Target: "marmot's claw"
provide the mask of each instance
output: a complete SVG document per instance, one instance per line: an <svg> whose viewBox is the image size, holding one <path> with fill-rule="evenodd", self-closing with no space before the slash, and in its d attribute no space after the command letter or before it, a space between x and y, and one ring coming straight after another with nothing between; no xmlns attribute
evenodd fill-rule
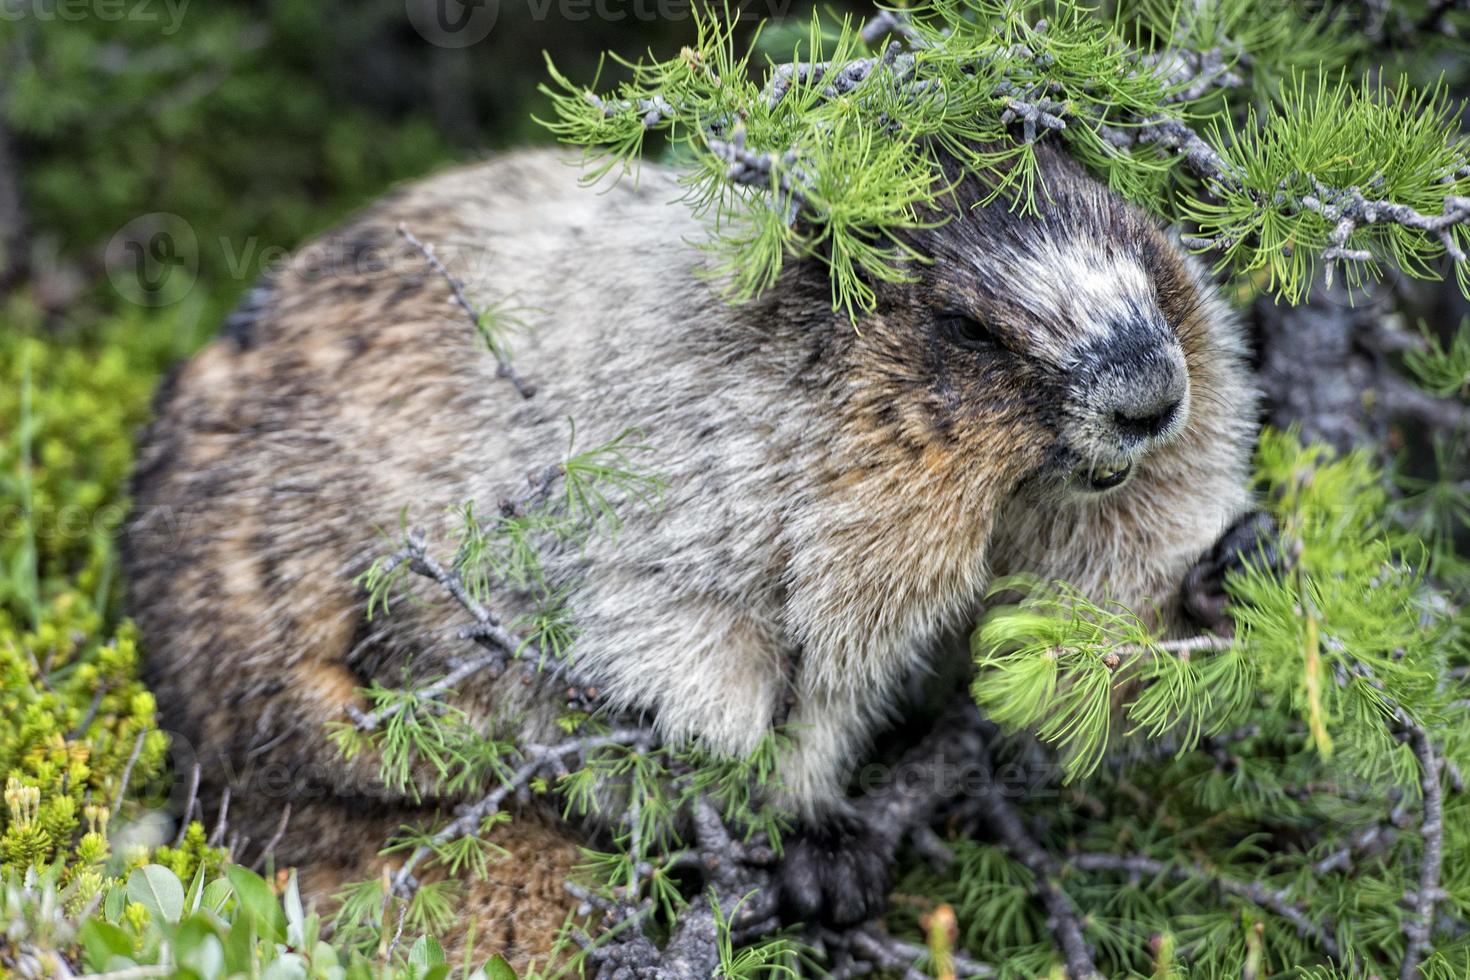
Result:
<svg viewBox="0 0 1470 980"><path fill-rule="evenodd" d="M854 822L839 819L823 826L786 835L783 839L784 856L778 874L783 912L793 922L820 923L836 927L852 926L872 919L882 912L890 884L890 862L887 849L871 838L871 833Z"/></svg>
<svg viewBox="0 0 1470 980"><path fill-rule="evenodd" d="M1184 611L1189 618L1206 629L1227 636L1233 631L1233 621L1228 613L1229 598L1225 590L1225 579L1229 572L1242 570L1248 565L1279 570L1285 566L1274 520L1267 512L1253 511L1239 518L1195 564L1186 575L1181 592Z"/></svg>

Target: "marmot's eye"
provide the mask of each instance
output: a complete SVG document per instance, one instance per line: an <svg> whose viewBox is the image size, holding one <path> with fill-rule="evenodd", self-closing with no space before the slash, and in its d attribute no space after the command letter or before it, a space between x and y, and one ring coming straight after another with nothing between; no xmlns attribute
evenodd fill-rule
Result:
<svg viewBox="0 0 1470 980"><path fill-rule="evenodd" d="M998 349L1000 345L995 335L983 324L974 318L964 313L942 314L939 320L941 329L945 336L956 345L970 350L987 351Z"/></svg>

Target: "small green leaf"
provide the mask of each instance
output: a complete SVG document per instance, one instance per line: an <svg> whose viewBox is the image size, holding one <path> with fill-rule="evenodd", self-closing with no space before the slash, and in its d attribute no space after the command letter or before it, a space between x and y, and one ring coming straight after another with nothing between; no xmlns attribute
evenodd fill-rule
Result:
<svg viewBox="0 0 1470 980"><path fill-rule="evenodd" d="M518 980L517 975L506 959L502 956L497 954L487 961L483 970L487 980Z"/></svg>
<svg viewBox="0 0 1470 980"><path fill-rule="evenodd" d="M86 956L86 964L92 971L101 973L108 970L113 957L130 957L133 952L133 943L127 932L118 926L100 919L91 918L81 926L78 936Z"/></svg>
<svg viewBox="0 0 1470 980"><path fill-rule="evenodd" d="M233 888L227 879L221 878L210 882L203 890L201 903L202 907L217 914L221 913L223 909L233 894Z"/></svg>
<svg viewBox="0 0 1470 980"><path fill-rule="evenodd" d="M188 890L188 896L185 903L187 911L190 915L199 910L204 892L204 866L202 862L197 870Z"/></svg>
<svg viewBox="0 0 1470 980"><path fill-rule="evenodd" d="M198 977L210 980L224 975L224 949L216 930L215 924L207 914L196 914L183 919L173 941L173 952L176 970L183 972L184 967Z"/></svg>
<svg viewBox="0 0 1470 980"><path fill-rule="evenodd" d="M287 944L298 950L306 946L305 926L305 913L300 895L297 875L294 868L289 877L283 901L286 920Z"/></svg>
<svg viewBox="0 0 1470 980"><path fill-rule="evenodd" d="M239 865L230 865L225 869L242 911L256 922L260 935L274 942L284 942L286 930L286 919L280 904L264 879L248 869Z"/></svg>
<svg viewBox="0 0 1470 980"><path fill-rule="evenodd" d="M258 935L255 916L242 915L234 923L226 939L224 948L226 972L231 975L241 974L252 975L256 974L256 950Z"/></svg>
<svg viewBox="0 0 1470 980"><path fill-rule="evenodd" d="M424 935L412 947L409 954L409 964L422 970L445 963L445 956L441 945L433 937Z"/></svg>
<svg viewBox="0 0 1470 980"><path fill-rule="evenodd" d="M148 909L155 921L174 923L179 920L183 912L185 895L182 884L172 871L159 865L151 864L137 869L129 876L126 887L128 898L141 904Z"/></svg>
<svg viewBox="0 0 1470 980"><path fill-rule="evenodd" d="M104 902L103 913L106 920L111 923L118 923L123 916L127 901L127 896L123 888L114 887L109 889L108 893Z"/></svg>

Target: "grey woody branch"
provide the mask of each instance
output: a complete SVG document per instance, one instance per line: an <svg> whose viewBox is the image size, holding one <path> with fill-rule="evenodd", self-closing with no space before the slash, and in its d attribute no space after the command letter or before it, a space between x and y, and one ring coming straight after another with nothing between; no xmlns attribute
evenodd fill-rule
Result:
<svg viewBox="0 0 1470 980"><path fill-rule="evenodd" d="M1280 916L1295 925L1301 934L1312 939L1334 960L1341 960L1342 953L1332 933L1331 925L1313 922L1308 914L1283 891L1272 889L1256 881L1244 882L1215 873L1201 865L1168 863L1142 855L1122 855L1098 853L1084 853L1068 858L1068 864L1080 871L1120 872L1137 877L1170 878L1181 881L1196 880L1205 881L1223 893L1245 899Z"/></svg>
<svg viewBox="0 0 1470 980"><path fill-rule="evenodd" d="M1315 193L1301 196L1300 202L1304 208L1320 214L1336 224L1329 237L1331 244L1322 256L1329 261L1343 259L1367 262L1374 257L1370 251L1350 248L1348 242L1351 235L1360 228L1378 224L1394 224L1421 231L1438 239L1449 257L1456 262L1465 262L1467 257L1454 238L1454 229L1470 222L1470 198L1451 195L1445 198L1442 213L1428 216L1408 205L1367 197L1358 187L1336 188L1325 186L1315 175L1308 175Z"/></svg>
<svg viewBox="0 0 1470 980"><path fill-rule="evenodd" d="M497 677L513 664L564 685L568 703L581 707L589 706L598 696L598 685L593 679L580 674L566 658L559 657L512 632L492 610L474 597L458 571L441 563L431 552L421 531L409 531L405 547L382 561L380 571L387 576L403 565L416 574L438 583L475 622L461 629L459 636L486 648L486 654L458 661L443 678L415 690L416 701L435 701L454 693L465 680L480 674ZM501 516L515 519L546 500L564 472L559 463L529 476L527 490L499 502ZM372 732L407 706L401 702L366 713L351 705L346 712L360 731Z"/></svg>
<svg viewBox="0 0 1470 980"><path fill-rule="evenodd" d="M1018 809L999 787L992 787L990 791L980 794L974 802L980 814L994 831L1011 855L1036 876L1035 889L1047 910L1047 924L1064 959L1069 980L1101 980L1102 975L1093 962L1091 950L1083 934L1081 914L1060 884L1064 871L1062 864L1036 841L1027 829ZM981 762L990 770L994 769L988 748L982 748Z"/></svg>
<svg viewBox="0 0 1470 980"><path fill-rule="evenodd" d="M689 817L694 830L692 847L636 866L636 881L614 889L611 895L599 894L569 882L567 890L582 902L579 911L584 918L601 913L596 924L602 935L596 938L580 930L573 934L598 977L608 980L694 980L715 975L720 963L720 930L723 921L737 938L758 938L778 931L784 925L777 914L770 870L776 860L773 851L762 843L747 843L731 832L718 810L705 798L696 799ZM678 867L701 875L703 900L693 900L680 911L668 932L669 940L660 946L648 933L653 903L642 896L645 884L656 870L668 871Z"/></svg>
<svg viewBox="0 0 1470 980"><path fill-rule="evenodd" d="M715 806L699 798L688 815L694 842L683 850L637 862L635 881L600 894L571 883L567 889L582 902L581 915L594 919L599 935L574 934L598 977L690 980L711 976L719 962L719 922L726 921L737 942L758 940L795 924L780 917L772 884L773 850L762 841L747 843L727 826ZM904 776L856 801L856 815L891 859L905 839L920 841L931 839L930 828L955 801L943 775L971 762L983 748L979 715L973 704L965 700L899 763ZM837 977L898 968L911 971L924 952L920 947L887 935L875 921L851 930L810 929L802 938L829 955ZM649 933L652 909L645 886L655 872L678 869L697 875L700 900L692 901L679 913L661 946ZM957 952L953 961L963 977L995 976L995 969Z"/></svg>
<svg viewBox="0 0 1470 980"><path fill-rule="evenodd" d="M707 140L707 146L711 153L727 163L726 179L733 184L756 187L771 191L776 199L783 202L787 222L791 223L808 205L805 189L809 184L809 179L799 165L794 151L789 151L778 158L775 154L754 152L746 148L744 129L737 128L729 141L714 139Z"/></svg>
<svg viewBox="0 0 1470 980"><path fill-rule="evenodd" d="M1175 154L1193 175L1210 185L1227 189L1240 187L1240 175L1210 142L1184 120L1160 114L1115 125L1098 118L1081 118L1075 104L1035 91L1023 91L1004 81L998 92L1005 100L1004 122L1019 122L1024 140L1031 142L1048 132L1066 130L1071 119L1093 128L1111 146L1122 150L1151 145ZM1425 213L1409 205L1373 197L1361 187L1331 187L1312 174L1304 175L1313 189L1295 200L1296 207L1323 215L1335 224L1322 257L1330 263L1373 260L1371 251L1351 247L1348 240L1363 227L1394 225L1419 231L1439 242L1452 262L1465 263L1468 257L1456 240L1455 231L1470 225L1470 198L1447 194L1439 213ZM1170 102L1195 101L1213 89L1242 86L1250 59L1227 42L1202 52L1180 48L1141 57L1139 65L1157 71L1170 90ZM885 11L872 22L874 38L893 33L916 45L918 36L901 12ZM1443 28L1445 14L1463 3L1437 2L1426 15L1426 25L1432 20L1435 31Z"/></svg>
<svg viewBox="0 0 1470 980"><path fill-rule="evenodd" d="M577 673L568 661L557 657L511 632L494 613L472 596L459 573L445 566L431 555L421 532L411 531L405 547L384 561L381 567L386 574L404 563L417 574L437 581L476 622L460 631L461 638L471 640L488 650L485 654L459 661L443 678L415 690L418 702L438 700L455 692L466 679L479 674L496 677L513 664L565 683L568 702L581 704L596 698L597 683ZM346 712L360 731L371 732L406 706L400 702L368 713L350 705Z"/></svg>
<svg viewBox="0 0 1470 980"><path fill-rule="evenodd" d="M458 808L454 820L433 835L430 840L415 847L392 878L393 892L402 895L410 895L417 885L412 873L423 860L433 855L438 847L462 838L479 834L486 822L501 812L512 798L531 789L533 783L540 779L554 780L565 776L590 753L609 746L649 746L652 738L651 732L635 728L620 728L606 733L575 736L551 745L535 744L521 746L518 751L523 761L492 791L477 801Z"/></svg>

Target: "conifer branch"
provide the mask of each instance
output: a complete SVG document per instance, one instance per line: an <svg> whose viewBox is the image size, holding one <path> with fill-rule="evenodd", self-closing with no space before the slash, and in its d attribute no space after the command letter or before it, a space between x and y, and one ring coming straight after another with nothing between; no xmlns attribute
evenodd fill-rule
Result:
<svg viewBox="0 0 1470 980"><path fill-rule="evenodd" d="M774 856L761 842L746 844L733 833L708 798L694 799L689 813L695 839L689 848L636 866L637 880L630 886L617 886L611 896L599 895L572 883L567 889L583 903L582 914L600 910L602 935L598 940L581 933L576 937L590 961L598 965L601 976L652 976L689 980L710 976L718 961L718 909L726 916L736 909L731 927L742 942L755 942L789 924L777 917L771 874ZM898 767L904 776L856 801L854 815L891 860L904 838L921 834L956 804L944 775L974 761L983 744L981 732L986 728L972 702L962 698L918 745L905 754ZM808 933L853 975L878 967L911 966L922 954L922 948L884 934L874 922L853 930L814 929ZM661 947L646 934L652 907L637 898L654 869L687 868L701 872L706 900L685 905L668 931L670 940ZM994 969L960 953L954 961L964 976L985 977L996 975Z"/></svg>
<svg viewBox="0 0 1470 980"><path fill-rule="evenodd" d="M1283 92L1282 103L1255 117L1221 112L1218 95L1269 83L1274 65L1261 65L1246 45L1208 25L1197 40L1186 12L1157 51L1083 7L1024 1L1019 6L984 3L914 12L881 11L856 30L843 26L827 58L773 65L750 104L741 86L751 58L735 53L723 29L702 20L700 45L665 63L640 63L617 99L588 94L555 73L556 135L589 148L589 158L628 165L643 145L633 131L660 129L712 160L693 199L697 215L714 212L716 229L743 209L768 209L782 216L784 227L758 222L753 234L715 238L737 269L776 262L784 242L790 254L822 254L832 267L835 308L870 308L872 299L855 281L850 236L892 237L921 205L933 205L942 181L938 147L995 171L1016 167L1029 204L1036 163L1023 148L1052 133L1117 187L1165 212L1167 219L1200 224L1191 245L1216 248L1243 273L1268 265L1274 291L1296 300L1309 287L1312 262L1355 263L1357 276L1388 260L1419 276L1440 250L1463 268L1470 220L1470 164L1441 91L1388 90L1368 84ZM1161 159L1174 158L1194 179L1170 206L1160 205ZM775 280L768 270L732 282L732 293L744 298ZM912 144L882 161L872 157L867 140L889 138ZM1332 135L1351 130L1363 141L1346 167ZM896 274L901 255L866 256L863 271ZM1187 121L1193 111L1208 112L1224 131L1207 133ZM1370 197L1378 184L1395 188L1391 197ZM767 193L730 196L729 188L751 188ZM896 180L927 171L932 181ZM799 212L809 227L790 233ZM1413 143L1420 152L1401 154L1393 149ZM822 248L829 232L838 248ZM851 171L871 180L844 180ZM741 119L737 140L730 120Z"/></svg>
<svg viewBox="0 0 1470 980"><path fill-rule="evenodd" d="M861 970L855 969L855 964L847 964L832 973L833 978L844 978L870 974L873 968L896 974L907 980L930 980L930 974L916 968L914 964L928 956L929 952L925 947L891 936L874 926L867 926L839 934L829 932L827 939L866 967ZM951 961L956 977L974 979L996 977L998 973L994 967L974 960L962 953L951 953Z"/></svg>
<svg viewBox="0 0 1470 980"><path fill-rule="evenodd" d="M775 193L779 199L786 202L784 208L787 224L793 223L800 212L808 208L805 188L809 180L798 165L795 151L789 151L778 158L775 154L754 152L746 148L744 128L737 128L729 141L711 138L706 143L712 154L728 163L726 178L735 184L761 188Z"/></svg>
<svg viewBox="0 0 1470 980"><path fill-rule="evenodd" d="M1373 390L1386 414L1410 417L1429 428L1453 435L1470 432L1470 407L1456 400L1436 397L1386 369L1379 377L1377 386Z"/></svg>
<svg viewBox="0 0 1470 980"><path fill-rule="evenodd" d="M888 33L896 34L913 47L923 47L925 42L913 26L906 12L902 10L888 9L880 9L877 13L866 21L859 32L864 43L870 46L874 45Z"/></svg>
<svg viewBox="0 0 1470 980"><path fill-rule="evenodd" d="M567 890L582 901L584 916L594 908L603 911L601 939L575 934L588 960L599 967L597 976L662 978L682 980L714 976L719 965L719 934L722 921L750 940L777 929L770 870L772 856L767 848L745 844L729 831L719 811L704 796L693 800L690 817L695 832L691 850L675 856L679 865L696 867L703 875L705 901L692 901L679 911L662 948L645 931L653 903L632 901L641 889L641 880L622 892L622 900L607 898L569 882ZM639 877L646 877L653 869L648 864L639 869Z"/></svg>
<svg viewBox="0 0 1470 980"><path fill-rule="evenodd" d="M1217 149L1186 123L1178 119L1165 116L1152 116L1128 128L1101 123L1097 124L1098 133L1113 147L1119 149L1131 149L1144 146L1156 146L1176 154L1195 176L1218 187L1238 187L1240 182L1238 172Z"/></svg>
<svg viewBox="0 0 1470 980"><path fill-rule="evenodd" d="M1409 941L1400 969L1400 980L1412 980L1419 975L1419 963L1431 952L1436 903L1439 896L1444 844L1443 798L1440 783L1441 764L1435 746L1421 726L1410 727L1410 741L1420 766L1423 818L1420 828L1422 851L1417 891L1413 898L1413 915L1406 927ZM1400 715L1407 718L1402 709L1398 709Z"/></svg>
<svg viewBox="0 0 1470 980"><path fill-rule="evenodd" d="M653 129L666 119L672 118L675 114L673 107L660 95L636 100L605 100L588 90L584 95L587 102L602 113L604 118L613 118L619 113L636 107L644 128Z"/></svg>
<svg viewBox="0 0 1470 980"><path fill-rule="evenodd" d="M1382 824L1370 826L1353 835L1349 842L1312 865L1313 873L1320 876L1351 869L1355 862L1368 855L1374 854L1391 845L1398 838L1391 817Z"/></svg>
<svg viewBox="0 0 1470 980"><path fill-rule="evenodd" d="M1455 262L1466 262L1466 254L1458 245L1452 233L1455 227L1470 223L1470 197L1452 195L1445 197L1440 215L1426 215L1409 205L1382 199L1369 199L1359 187L1337 188L1327 186L1314 175L1307 174L1314 192L1299 198L1302 206L1336 223L1329 237L1331 244L1323 253L1323 258L1331 263L1336 260L1370 261L1375 257L1369 250L1349 248L1348 241L1351 235L1361 227L1377 224L1393 224L1422 231L1438 239L1448 256Z"/></svg>
<svg viewBox="0 0 1470 980"><path fill-rule="evenodd" d="M496 678L513 662L522 664L532 671L566 682L568 702L583 704L596 700L598 687L595 682L577 672L568 659L558 657L510 631L494 613L471 595L461 575L432 557L422 532L409 531L405 547L382 561L379 569L386 576L405 563L413 572L437 582L475 620L474 624L461 630L459 635L489 649L487 654L459 661L447 675L414 691L417 701L434 701L453 694L465 680L482 673ZM406 702L399 701L367 713L349 704L347 711L358 730L372 733L387 720L406 708ZM521 513L532 499L549 491L553 479L543 473L529 494L502 502L502 511L508 514Z"/></svg>
<svg viewBox="0 0 1470 980"><path fill-rule="evenodd" d="M1232 638L1209 633L1175 639L1159 640L1144 644L1127 643L1116 645L1103 655L1103 663L1111 670L1115 670L1124 664L1127 658L1161 653L1187 660L1193 655L1199 653L1220 652L1231 649L1236 641Z"/></svg>
<svg viewBox="0 0 1470 980"><path fill-rule="evenodd" d="M530 789L532 783L540 778L557 779L570 772L569 759L579 759L601 747L646 745L650 737L649 732L635 728L619 728L606 733L575 736L554 744L530 744L518 748L523 761L492 791L476 802L458 808L454 819L425 842L415 847L393 875L392 891L406 897L417 887L412 873L422 861L434 854L437 847L461 838L478 834L486 821L501 812L510 797Z"/></svg>
<svg viewBox="0 0 1470 980"><path fill-rule="evenodd" d="M1436 903L1441 893L1444 840L1444 809L1442 783L1443 765L1435 743L1423 725L1387 693L1385 686L1368 665L1359 660L1347 658L1345 665L1337 663L1336 680L1341 687L1349 684L1352 678L1360 678L1372 686L1380 695L1389 712L1409 742L1419 767L1423 817L1419 828L1422 850L1416 889L1405 897L1413 913L1405 928L1409 940L1400 971L1400 980L1411 980L1418 975L1420 961L1431 951ZM1328 644L1346 654L1340 642L1329 637Z"/></svg>

